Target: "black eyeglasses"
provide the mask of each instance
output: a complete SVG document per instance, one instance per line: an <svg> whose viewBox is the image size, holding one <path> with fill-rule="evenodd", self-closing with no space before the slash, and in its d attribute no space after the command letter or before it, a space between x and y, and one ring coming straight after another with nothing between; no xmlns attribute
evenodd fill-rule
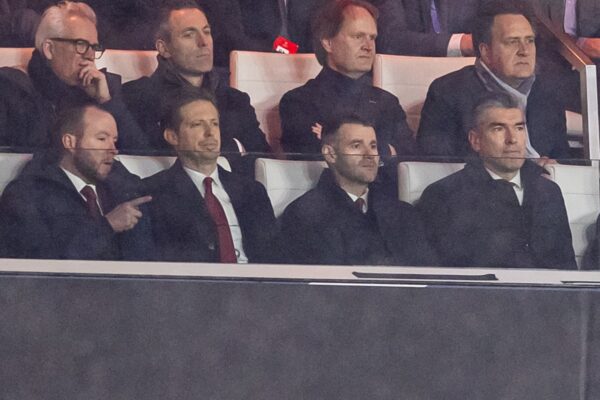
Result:
<svg viewBox="0 0 600 400"><path fill-rule="evenodd" d="M103 46L99 44L92 44L87 41L88 40L80 39L56 38L50 38L50 40L54 40L56 41L72 43L74 45L75 49L78 54L83 55L87 53L90 47L94 51L94 55L95 59L101 58L105 50Z"/></svg>

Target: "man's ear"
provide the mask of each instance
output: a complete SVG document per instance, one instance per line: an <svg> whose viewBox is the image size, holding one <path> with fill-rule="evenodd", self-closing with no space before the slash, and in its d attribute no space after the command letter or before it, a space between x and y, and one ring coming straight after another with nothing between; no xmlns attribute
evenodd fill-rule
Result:
<svg viewBox="0 0 600 400"><path fill-rule="evenodd" d="M321 39L320 42L322 46L327 53L331 53L332 51L332 40L329 38L323 38L325 39Z"/></svg>
<svg viewBox="0 0 600 400"><path fill-rule="evenodd" d="M177 146L178 144L178 137L176 133L173 129L169 128L166 128L163 132L163 136L166 141L172 146Z"/></svg>
<svg viewBox="0 0 600 400"><path fill-rule="evenodd" d="M321 152L325 160L328 164L334 164L337 158L334 147L332 145L328 144L323 144L321 150Z"/></svg>
<svg viewBox="0 0 600 400"><path fill-rule="evenodd" d="M163 39L157 39L155 43L155 46L157 50L162 57L167 59L171 57L171 56L170 52L166 43Z"/></svg>
<svg viewBox="0 0 600 400"><path fill-rule="evenodd" d="M490 56L490 49L487 43L479 43L479 47L478 45L481 60L489 67L491 63Z"/></svg>
<svg viewBox="0 0 600 400"><path fill-rule="evenodd" d="M46 39L42 44L42 52L44 57L48 60L52 60L54 55L54 44L51 39Z"/></svg>
<svg viewBox="0 0 600 400"><path fill-rule="evenodd" d="M74 134L68 133L66 133L62 135L61 140L63 147L63 148L72 153L76 147L77 145L77 138Z"/></svg>
<svg viewBox="0 0 600 400"><path fill-rule="evenodd" d="M471 129L468 134L468 139L472 149L478 154L481 148L480 139L480 134L474 130L472 129Z"/></svg>

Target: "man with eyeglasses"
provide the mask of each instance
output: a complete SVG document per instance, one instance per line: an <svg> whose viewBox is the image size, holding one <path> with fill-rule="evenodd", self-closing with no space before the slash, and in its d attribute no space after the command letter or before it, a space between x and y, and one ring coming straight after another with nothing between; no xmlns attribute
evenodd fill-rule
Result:
<svg viewBox="0 0 600 400"><path fill-rule="evenodd" d="M94 61L102 56L103 48L98 42L95 13L86 3L65 1L47 9L43 14L35 36L35 49L28 65L24 68L0 68L0 146L8 146L29 152L35 149L48 147L50 136L49 132L59 110L64 108L92 101L113 115L117 123L120 134L119 145L120 150L134 150L146 148L146 140L120 97L120 76L98 70Z"/></svg>

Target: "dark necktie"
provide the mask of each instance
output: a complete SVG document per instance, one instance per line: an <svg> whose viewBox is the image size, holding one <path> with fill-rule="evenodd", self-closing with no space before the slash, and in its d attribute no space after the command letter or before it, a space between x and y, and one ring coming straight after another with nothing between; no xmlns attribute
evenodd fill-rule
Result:
<svg viewBox="0 0 600 400"><path fill-rule="evenodd" d="M441 24L439 18L437 7L435 3L435 0L431 0L430 7L430 11L432 23L432 26L435 33L440 33L441 31Z"/></svg>
<svg viewBox="0 0 600 400"><path fill-rule="evenodd" d="M366 203L364 199L359 197L354 203L355 203L355 205L360 212L364 214L366 213Z"/></svg>
<svg viewBox="0 0 600 400"><path fill-rule="evenodd" d="M237 259L229 225L224 211L222 206L217 198L213 193L212 188L212 178L206 177L203 182L205 190L204 200L208 211L216 226L219 244L220 256L220 262L227 263L237 263Z"/></svg>
<svg viewBox="0 0 600 400"><path fill-rule="evenodd" d="M519 205L518 199L514 189L514 184L504 179L493 180L497 188L499 197L508 201L515 203Z"/></svg>
<svg viewBox="0 0 600 400"><path fill-rule="evenodd" d="M90 215L97 221L102 218L102 214L98 205L97 201L97 197L95 192L92 187L88 185L81 189L80 193L85 197L86 201L87 208Z"/></svg>

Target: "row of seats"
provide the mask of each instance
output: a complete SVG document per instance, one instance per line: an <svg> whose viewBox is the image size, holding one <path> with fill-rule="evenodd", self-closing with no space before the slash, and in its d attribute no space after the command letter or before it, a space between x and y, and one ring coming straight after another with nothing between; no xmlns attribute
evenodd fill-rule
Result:
<svg viewBox="0 0 600 400"><path fill-rule="evenodd" d="M551 177L561 188L565 201L577 262L580 263L588 244L594 235L593 229L597 217L600 212L600 174L597 165L589 166L577 166L554 164L546 167ZM273 206L276 216L280 216L287 205L307 191L315 186L322 171L327 165L320 161L297 161L260 158L256 160L255 179L264 185ZM401 162L399 166L399 199L413 204L417 202L425 188L432 183L463 168L463 163ZM116 157L132 172L143 178L154 174L171 166L176 159L172 157L160 157L121 155ZM11 180L15 178L22 166L32 157L28 154L0 154L0 194ZM229 168L227 160L221 156L219 163L225 168Z"/></svg>
<svg viewBox="0 0 600 400"><path fill-rule="evenodd" d="M278 107L281 97L288 91L300 86L318 74L321 68L313 54L284 55L276 53L233 51L230 58L231 86L249 94L261 128L276 151L280 150L279 142L281 131ZM373 69L373 84L396 95L406 113L409 126L416 132L419 124L421 111L429 86L434 79L474 63L475 58L443 58L377 55ZM121 75L124 82L151 75L157 66L156 51L107 50L97 62L97 66ZM0 48L0 67L7 66L26 65L30 59L33 48ZM568 135L578 138L571 147L580 147L583 134L582 118L580 114L567 112L567 125Z"/></svg>

